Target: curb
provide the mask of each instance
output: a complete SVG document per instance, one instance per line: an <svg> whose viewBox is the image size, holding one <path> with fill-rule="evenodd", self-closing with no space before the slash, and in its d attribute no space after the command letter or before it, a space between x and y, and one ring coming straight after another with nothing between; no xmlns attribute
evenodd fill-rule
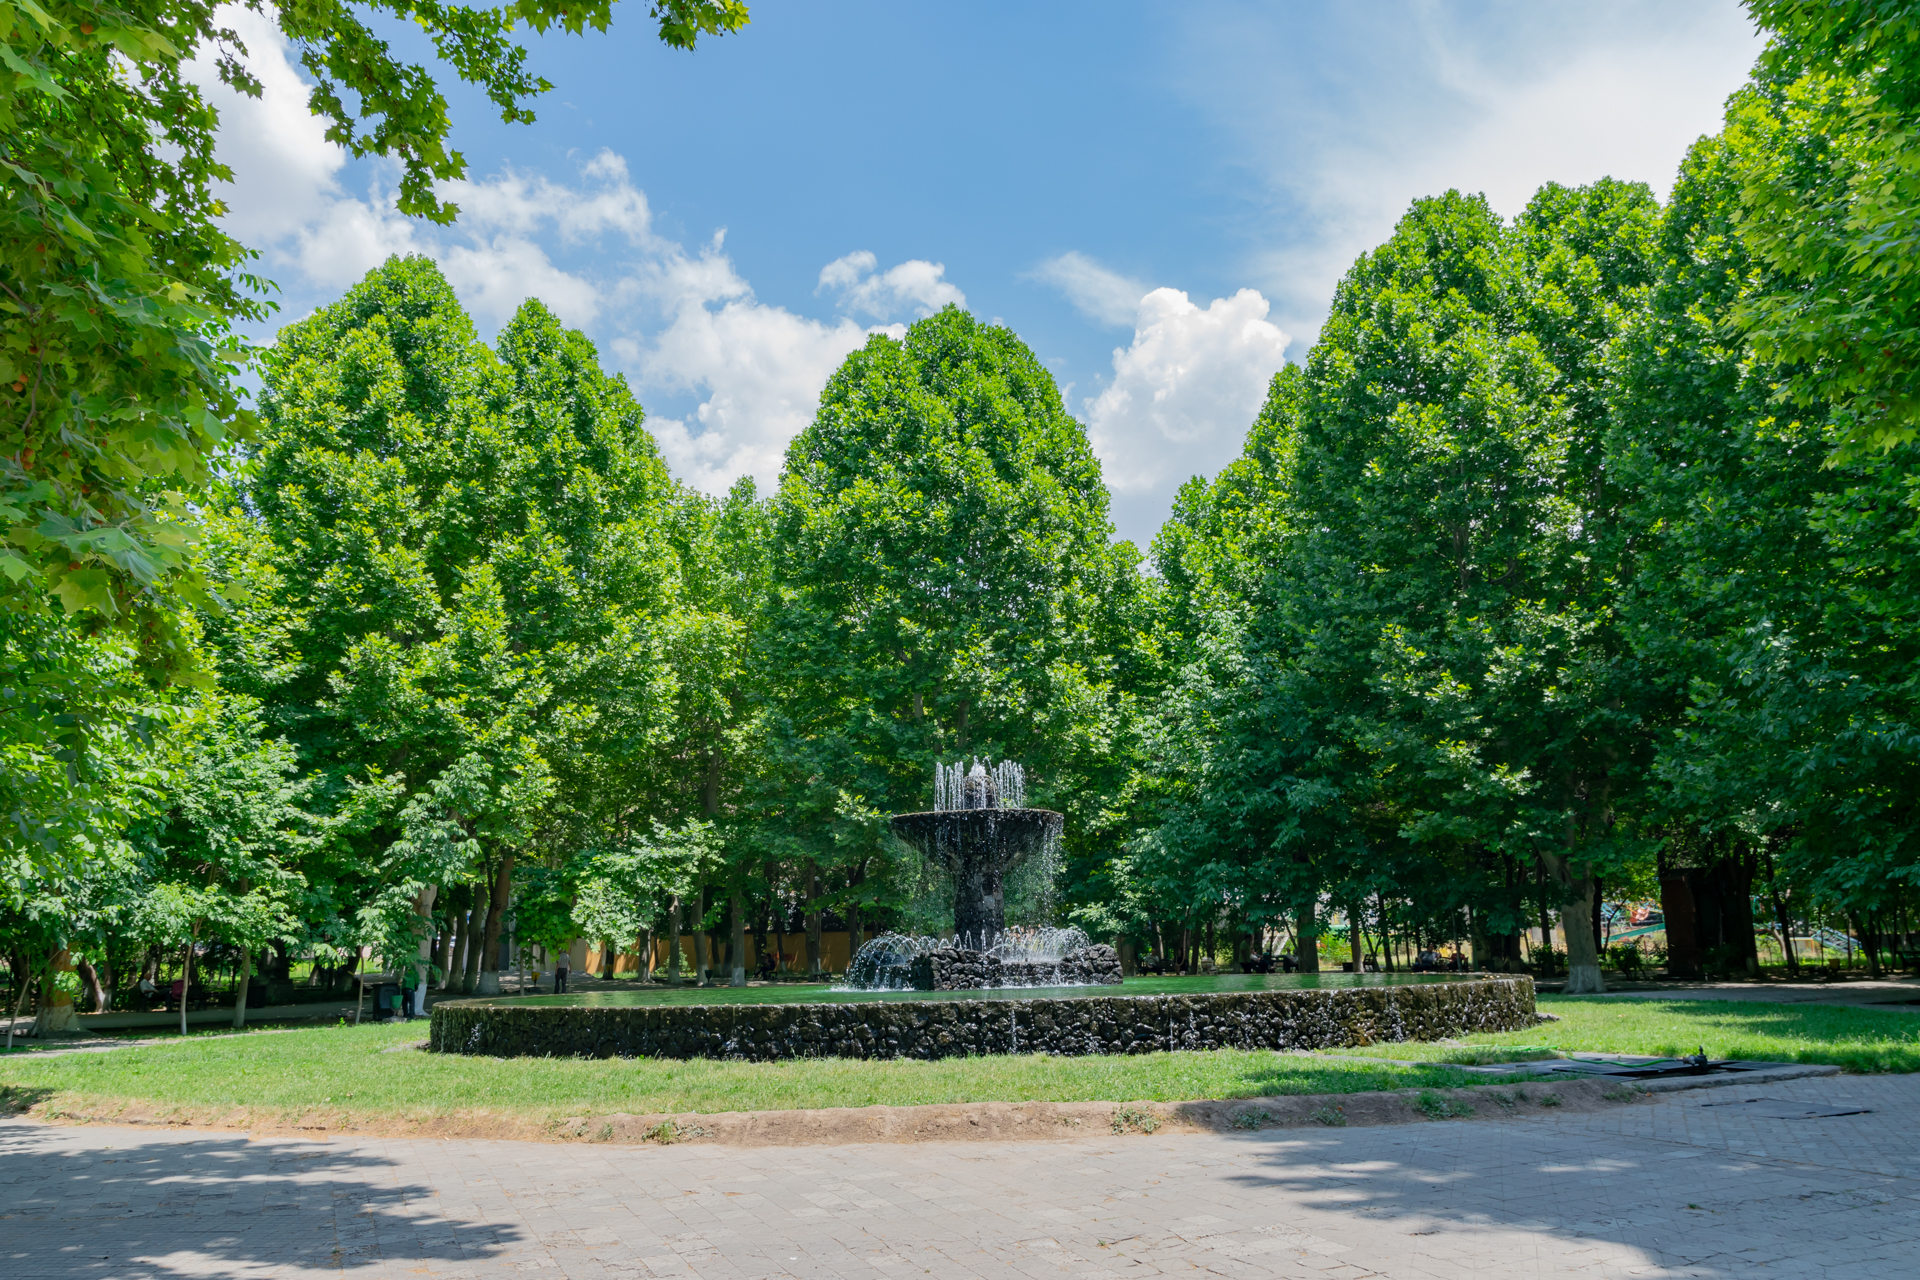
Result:
<svg viewBox="0 0 1920 1280"><path fill-rule="evenodd" d="M1635 1082L1637 1088L1650 1093L1662 1093L1689 1090L1771 1083L1804 1078L1835 1076L1841 1073L1841 1067L1824 1064L1795 1064L1720 1076L1681 1077Z"/></svg>

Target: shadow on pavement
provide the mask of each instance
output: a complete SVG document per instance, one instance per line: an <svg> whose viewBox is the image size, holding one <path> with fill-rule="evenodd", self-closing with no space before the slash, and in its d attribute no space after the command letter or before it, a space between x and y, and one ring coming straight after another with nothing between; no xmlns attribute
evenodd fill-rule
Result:
<svg viewBox="0 0 1920 1280"><path fill-rule="evenodd" d="M256 1274L273 1268L337 1271L381 1264L484 1259L520 1237L513 1226L452 1222L436 1211L434 1188L381 1176L396 1163L376 1155L319 1142L233 1138L147 1139L117 1131L115 1146L69 1153L45 1128L0 1127L0 1274L12 1279Z"/></svg>

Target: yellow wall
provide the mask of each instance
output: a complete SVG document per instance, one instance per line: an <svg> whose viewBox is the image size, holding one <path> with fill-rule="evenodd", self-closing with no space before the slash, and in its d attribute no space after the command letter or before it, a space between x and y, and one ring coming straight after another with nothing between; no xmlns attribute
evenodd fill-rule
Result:
<svg viewBox="0 0 1920 1280"><path fill-rule="evenodd" d="M831 972L844 972L849 962L848 933L843 931L822 931L822 967ZM781 972L799 974L806 973L806 937L804 933L785 934L782 954L786 962ZM656 971L665 971L668 962L669 942L665 936L656 936L653 941L653 964ZM630 976L636 973L641 956L622 952L615 956L615 974ZM694 962L693 941L691 935L683 935L681 941L683 973L691 974ZM759 957L755 936L749 933L746 939L747 969L750 975L757 972ZM583 970L596 974L600 972L602 957L599 948L591 948L586 953ZM779 946L782 940L780 934L768 933L769 946ZM871 930L862 932L865 939L875 936Z"/></svg>

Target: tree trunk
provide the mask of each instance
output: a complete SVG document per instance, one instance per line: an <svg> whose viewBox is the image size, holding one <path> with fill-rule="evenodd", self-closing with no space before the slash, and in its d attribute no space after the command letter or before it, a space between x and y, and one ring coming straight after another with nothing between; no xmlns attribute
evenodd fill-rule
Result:
<svg viewBox="0 0 1920 1280"><path fill-rule="evenodd" d="M731 932L730 963L731 967L730 986L744 988L747 984L745 958L745 942L746 928L744 898L740 889L736 886L730 896Z"/></svg>
<svg viewBox="0 0 1920 1280"><path fill-rule="evenodd" d="M178 1011L180 1032L184 1038L187 1034L187 1008L190 996L192 981L191 969L195 939L191 936L183 951L183 973Z"/></svg>
<svg viewBox="0 0 1920 1280"><path fill-rule="evenodd" d="M822 949L821 944L822 914L818 906L818 882L817 867L810 863L807 870L807 884L808 908L805 918L806 940L806 952L809 977L820 978L822 971Z"/></svg>
<svg viewBox="0 0 1920 1280"><path fill-rule="evenodd" d="M434 986L444 990L450 973L456 928L457 914L451 903L454 896L450 891L446 923L436 934L429 962L431 971L438 976Z"/></svg>
<svg viewBox="0 0 1920 1280"><path fill-rule="evenodd" d="M707 928L707 917L711 907L709 887L703 886L700 890L697 900L698 917L695 923L694 940L694 956L697 984L703 987L712 985L710 976L711 962L711 938Z"/></svg>
<svg viewBox="0 0 1920 1280"><path fill-rule="evenodd" d="M676 986L682 981L682 921L684 909L681 899L677 895L673 898L669 914L670 927L669 932L669 949L667 971L669 984Z"/></svg>
<svg viewBox="0 0 1920 1280"><path fill-rule="evenodd" d="M1858 912L1851 917L1855 936L1859 939L1867 960L1869 977L1875 979L1883 977L1879 955L1879 931L1870 912Z"/></svg>
<svg viewBox="0 0 1920 1280"><path fill-rule="evenodd" d="M491 890L489 882L481 881L474 884L473 901L463 939L465 954L462 969L461 989L464 994L474 994L478 989L483 957L482 937L491 899Z"/></svg>
<svg viewBox="0 0 1920 1280"><path fill-rule="evenodd" d="M9 1051L13 1048L15 1023L20 1015L25 999L32 984L32 975L29 970L25 952L15 952L10 958L10 966L11 976L18 989L14 1002L13 1012L9 1019L6 1046Z"/></svg>
<svg viewBox="0 0 1920 1280"><path fill-rule="evenodd" d="M496 995L501 994L499 949L511 887L511 875L514 863L513 852L502 852L493 880L482 942L482 962L479 995Z"/></svg>
<svg viewBox="0 0 1920 1280"><path fill-rule="evenodd" d="M1799 977L1799 963L1793 947L1791 924L1784 901L1778 891L1771 850L1767 849L1764 854L1769 882L1769 894L1779 928L1783 951L1783 959L1790 977Z"/></svg>
<svg viewBox="0 0 1920 1280"><path fill-rule="evenodd" d="M1550 870L1544 855L1540 860L1537 873L1540 892L1539 901L1539 925L1541 937L1541 946L1545 954L1544 964L1547 975L1551 976L1552 954L1552 933L1551 916L1548 899Z"/></svg>
<svg viewBox="0 0 1920 1280"><path fill-rule="evenodd" d="M92 1012L99 1013L107 1012L109 1007L108 997L99 975L92 964L82 956L74 961L75 968L94 1007Z"/></svg>
<svg viewBox="0 0 1920 1280"><path fill-rule="evenodd" d="M1602 894L1603 894L1603 880L1597 876L1593 880L1592 909L1592 931L1597 955L1605 955L1605 945Z"/></svg>
<svg viewBox="0 0 1920 1280"><path fill-rule="evenodd" d="M1316 973L1320 971L1318 947L1318 929L1316 921L1316 904L1310 900L1302 905L1297 912L1295 925L1297 968L1302 973Z"/></svg>
<svg viewBox="0 0 1920 1280"><path fill-rule="evenodd" d="M642 928L636 938L637 958L636 970L637 980L644 983L650 979L652 968L652 932L650 928Z"/></svg>
<svg viewBox="0 0 1920 1280"><path fill-rule="evenodd" d="M244 1029L251 978L253 970L253 957L250 948L243 948L241 958L241 972L236 988L234 1015L232 1025L236 1029Z"/></svg>
<svg viewBox="0 0 1920 1280"><path fill-rule="evenodd" d="M853 958L857 955L861 945L861 934L862 930L859 912L856 905L849 903L845 911L848 928L849 956L848 964L850 971Z"/></svg>
<svg viewBox="0 0 1920 1280"><path fill-rule="evenodd" d="M416 895L415 910L417 920L416 929L419 933L417 957L419 962L416 987L412 999L414 1016L423 1016L426 1011L426 998L432 966L432 954L434 939L432 908L438 893L438 885L427 885Z"/></svg>
<svg viewBox="0 0 1920 1280"><path fill-rule="evenodd" d="M1542 854L1542 869L1549 873L1563 903L1562 918L1567 921L1568 963L1566 994L1603 994L1606 989L1599 965L1594 936L1589 928L1582 927L1591 917L1596 884L1589 865L1558 855Z"/></svg>

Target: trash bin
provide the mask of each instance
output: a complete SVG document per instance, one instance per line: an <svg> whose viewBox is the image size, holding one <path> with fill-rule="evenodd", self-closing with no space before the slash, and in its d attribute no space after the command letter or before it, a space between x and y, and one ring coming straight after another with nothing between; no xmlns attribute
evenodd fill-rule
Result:
<svg viewBox="0 0 1920 1280"><path fill-rule="evenodd" d="M375 996L375 1006L378 1018L383 1021L404 1016L404 990L398 983L382 983L377 986Z"/></svg>

